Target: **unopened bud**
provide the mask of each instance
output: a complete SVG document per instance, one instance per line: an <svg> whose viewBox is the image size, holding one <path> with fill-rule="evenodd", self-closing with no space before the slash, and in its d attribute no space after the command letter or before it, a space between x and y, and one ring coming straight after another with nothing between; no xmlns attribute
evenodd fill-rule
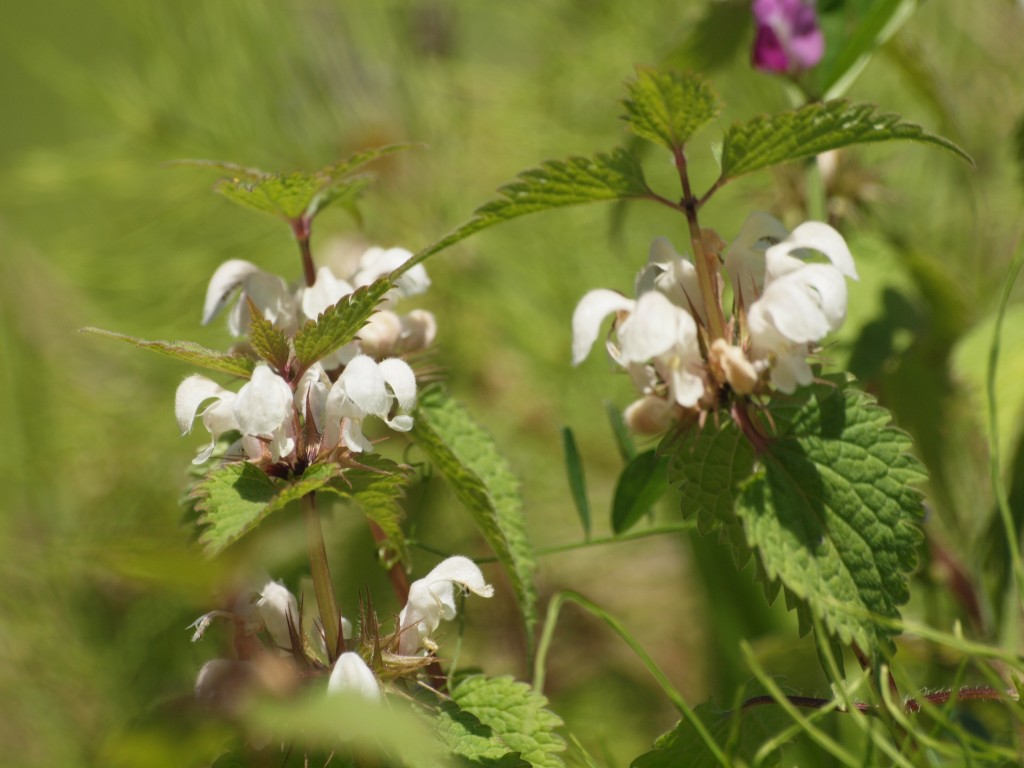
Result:
<svg viewBox="0 0 1024 768"><path fill-rule="evenodd" d="M758 375L753 365L739 347L731 345L723 339L716 339L711 345L709 352L709 362L711 370L716 379L727 382L738 395L746 395L753 391L758 381Z"/></svg>
<svg viewBox="0 0 1024 768"><path fill-rule="evenodd" d="M623 416L625 422L632 432L642 435L656 435L665 432L676 422L680 409L675 403L658 396L648 395L634 402L625 409Z"/></svg>

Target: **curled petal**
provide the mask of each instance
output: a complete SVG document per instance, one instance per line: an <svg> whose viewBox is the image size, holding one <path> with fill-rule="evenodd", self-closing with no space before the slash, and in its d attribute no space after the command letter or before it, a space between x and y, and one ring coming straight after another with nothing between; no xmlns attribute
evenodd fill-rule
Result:
<svg viewBox="0 0 1024 768"><path fill-rule="evenodd" d="M408 411L415 407L416 401L416 383L415 376L410 366L399 358L389 358L379 363L379 369L384 379L396 398L400 411Z"/></svg>
<svg viewBox="0 0 1024 768"><path fill-rule="evenodd" d="M783 240L789 233L783 224L771 215L763 212L753 212L746 218L739 233L727 249L724 259L724 268L729 277L739 304L744 307L749 307L762 293L765 280L765 252L767 248Z"/></svg>
<svg viewBox="0 0 1024 768"><path fill-rule="evenodd" d="M202 318L202 325L207 325L225 305L233 291L240 286L247 277L260 271L258 267L247 261L235 259L224 262L219 266L212 276L207 289Z"/></svg>
<svg viewBox="0 0 1024 768"><path fill-rule="evenodd" d="M604 289L596 289L585 294L576 307L572 320L573 335L572 354L573 364L577 365L585 359L599 334L601 323L610 314L621 311L631 311L636 303L616 292Z"/></svg>
<svg viewBox="0 0 1024 768"><path fill-rule="evenodd" d="M812 221L801 224L785 239L769 248L766 253L769 276L774 274L772 266L773 257L780 255L790 255L795 250L811 249L824 254L841 274L857 281L858 277L851 252L842 235L836 230L827 224Z"/></svg>
<svg viewBox="0 0 1024 768"><path fill-rule="evenodd" d="M189 433L200 405L205 401L212 398L222 399L226 397L234 397L234 394L204 376L195 374L186 378L179 386L176 392L175 405L175 413L179 428L183 434Z"/></svg>
<svg viewBox="0 0 1024 768"><path fill-rule="evenodd" d="M381 696L379 683L372 671L359 654L352 652L345 652L338 657L329 679L327 689L329 694L336 694L342 692L351 692L369 701L379 701Z"/></svg>

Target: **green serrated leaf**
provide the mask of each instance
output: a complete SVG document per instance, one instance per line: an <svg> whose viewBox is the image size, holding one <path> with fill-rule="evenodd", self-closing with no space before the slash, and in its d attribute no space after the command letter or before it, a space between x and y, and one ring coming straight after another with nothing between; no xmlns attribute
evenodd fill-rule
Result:
<svg viewBox="0 0 1024 768"><path fill-rule="evenodd" d="M634 133L674 152L682 148L692 135L718 114L720 108L716 94L704 78L692 73L681 73L645 68L640 68L635 81L629 84L629 98L624 101L626 112L624 118Z"/></svg>
<svg viewBox="0 0 1024 768"><path fill-rule="evenodd" d="M401 502L412 475L411 469L378 455L367 455L360 458L365 467L349 467L322 488L353 503L371 520L378 525L386 536L391 553L385 553L384 559L390 565L395 558L408 566L410 559L408 547L401 525L404 515Z"/></svg>
<svg viewBox="0 0 1024 768"><path fill-rule="evenodd" d="M927 478L920 464L909 454L910 438L892 426L889 414L866 395L835 376L830 382L807 388L792 399L778 399L771 409L778 431L761 457L755 475L740 484L736 512L743 522L748 543L756 549L769 579L779 579L785 588L808 606L844 644L855 642L868 652L891 651L891 635L897 631L883 622L899 618L899 606L908 599L907 574L915 566L921 535L919 524L922 513L920 494L911 486Z"/></svg>
<svg viewBox="0 0 1024 768"><path fill-rule="evenodd" d="M569 427L563 427L562 432L564 454L567 474L571 495L583 528L585 539L589 539L591 531L591 519L589 503L587 496L585 476L582 462L573 432Z"/></svg>
<svg viewBox="0 0 1024 768"><path fill-rule="evenodd" d="M270 173L226 163L206 162L190 162L229 172L232 176L219 180L214 188L216 192L243 206L282 218L290 222L309 221L320 211L332 203L351 207L371 181L366 175L354 175L356 170L383 156L409 148L413 145L390 145L369 150L355 155L342 162L311 172Z"/></svg>
<svg viewBox="0 0 1024 768"><path fill-rule="evenodd" d="M517 754L530 765L540 768L561 768L564 764L560 754L565 748L564 739L554 731L563 725L561 719L547 708L547 699L525 684L508 677L490 678L479 675L463 679L451 692L451 700L442 705L436 721L436 734L454 753L479 765L516 765L515 761L506 763L510 755Z"/></svg>
<svg viewBox="0 0 1024 768"><path fill-rule="evenodd" d="M748 710L720 711L705 703L696 707L694 712L704 725L709 735L721 748L728 744L729 757L739 764L750 764L763 744L783 731L792 722L779 706L758 706ZM679 721L674 729L658 738L652 750L640 756L631 764L631 768L677 768L682 765L691 768L719 768L720 763L696 729L685 719ZM777 752L758 765L770 766L778 765L782 755Z"/></svg>
<svg viewBox="0 0 1024 768"><path fill-rule="evenodd" d="M239 355L221 353L187 341L151 341L87 326L81 332L126 342L143 349L149 349L167 356L207 369L249 379L256 364L254 359Z"/></svg>
<svg viewBox="0 0 1024 768"><path fill-rule="evenodd" d="M668 455L667 479L678 486L681 494L681 507L684 517L696 515L698 530L704 536L717 530L721 541L729 545L738 568L742 568L750 559L751 553L741 523L734 510L737 492L736 486L752 474L754 463L753 448L731 421L715 423L710 419L701 427L695 427L678 436L668 435L659 448L659 452Z"/></svg>
<svg viewBox="0 0 1024 768"><path fill-rule="evenodd" d="M524 618L528 642L532 643L533 633L536 622L536 594L533 579L535 564L532 549L528 541L518 481L494 445L492 438L438 385L421 392L414 418L414 426L410 436L431 462L445 477L455 494L466 508L509 576Z"/></svg>
<svg viewBox="0 0 1024 768"><path fill-rule="evenodd" d="M278 371L282 372L286 370L290 352L288 340L284 333L265 318L261 311L251 299L245 296L251 320L247 335L250 343L254 350L265 360Z"/></svg>
<svg viewBox="0 0 1024 768"><path fill-rule="evenodd" d="M306 469L302 476L290 482L271 477L250 462L239 462L216 468L192 488L191 497L195 500L194 507L199 514L197 524L203 527L198 538L208 556L214 556L255 528L267 516L327 484L339 474L340 468L334 464L315 464Z"/></svg>
<svg viewBox="0 0 1024 768"><path fill-rule="evenodd" d="M637 523L663 495L668 487L666 480L667 457L660 456L652 449L639 454L633 458L622 471L617 482L612 505L611 525L615 534L624 533Z"/></svg>
<svg viewBox="0 0 1024 768"><path fill-rule="evenodd" d="M293 341L295 352L300 368L300 372L352 341L393 285L386 275L367 286L359 288L322 312L315 321L308 321L296 334Z"/></svg>
<svg viewBox="0 0 1024 768"><path fill-rule="evenodd" d="M843 99L820 103L813 103L792 111L769 116L760 116L744 123L734 124L725 135L722 154L722 175L719 183L762 168L785 162L811 157L826 151L852 145L893 140L906 140L933 144L954 153L973 165L973 161L967 153L951 141L929 133L916 124L901 121L898 115L877 112L875 105L849 103Z"/></svg>

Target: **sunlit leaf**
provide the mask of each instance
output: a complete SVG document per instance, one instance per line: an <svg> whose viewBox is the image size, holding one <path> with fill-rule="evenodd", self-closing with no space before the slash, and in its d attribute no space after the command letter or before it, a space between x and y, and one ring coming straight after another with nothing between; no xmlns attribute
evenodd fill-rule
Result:
<svg viewBox="0 0 1024 768"><path fill-rule="evenodd" d="M245 378L249 378L256 364L254 359L240 355L221 353L187 341L150 341L122 334L91 327L85 327L82 332L126 342L140 348L148 349L202 368Z"/></svg>
<svg viewBox="0 0 1024 768"><path fill-rule="evenodd" d="M199 540L208 555L215 555L254 529L269 515L330 482L342 470L335 464L313 464L297 479L290 481L273 478L249 462L237 462L214 469L191 490L195 510L198 514L197 524L202 527Z"/></svg>
<svg viewBox="0 0 1024 768"><path fill-rule="evenodd" d="M284 333L265 318L261 311L247 295L246 300L251 319L247 334L250 344L259 355L278 371L286 371L290 350L288 340Z"/></svg>
<svg viewBox="0 0 1024 768"><path fill-rule="evenodd" d="M624 101L626 112L625 119L634 133L672 151L680 149L694 133L717 115L720 107L715 93L705 79L695 74L639 68L636 80L629 84L629 98Z"/></svg>
<svg viewBox="0 0 1024 768"><path fill-rule="evenodd" d="M441 388L436 386L421 392L410 437L446 479L457 497L471 514L477 526L508 574L524 617L528 639L532 637L536 619L536 594L533 578L535 567L533 552L528 540L518 480L496 448L490 435L473 420L470 415Z"/></svg>
<svg viewBox="0 0 1024 768"><path fill-rule="evenodd" d="M933 144L949 151L974 164L969 155L952 142L927 132L918 125L902 121L898 115L877 112L875 105L849 103L843 99L820 103L813 103L792 111L757 117L747 122L734 124L725 134L722 155L722 181L777 164L814 156L826 151L852 145L895 140L903 140Z"/></svg>
<svg viewBox="0 0 1024 768"><path fill-rule="evenodd" d="M393 285L385 275L370 285L359 288L322 312L315 321L308 321L296 334L293 341L297 360L302 371L353 340Z"/></svg>

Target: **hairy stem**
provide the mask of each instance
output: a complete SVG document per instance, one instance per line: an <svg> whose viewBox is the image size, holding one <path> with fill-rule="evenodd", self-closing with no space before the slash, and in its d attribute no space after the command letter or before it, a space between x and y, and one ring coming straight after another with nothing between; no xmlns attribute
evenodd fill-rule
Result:
<svg viewBox="0 0 1024 768"><path fill-rule="evenodd" d="M706 252L703 235L698 221L697 212L699 202L692 192L688 176L686 158L682 147L677 147L674 152L675 162L683 190L682 207L687 219L700 290L707 314L710 342L725 337L725 325L712 260L715 256Z"/></svg>
<svg viewBox="0 0 1024 768"><path fill-rule="evenodd" d="M291 227L299 247L302 260L304 279L307 286L312 286L316 279L316 272L312 257L310 242L311 232L311 224L304 216L290 221Z"/></svg>
<svg viewBox="0 0 1024 768"><path fill-rule="evenodd" d="M329 658L333 662L345 649L344 639L340 631L339 613L333 590L321 523L314 494L310 493L302 498L302 506L306 529L310 567Z"/></svg>

